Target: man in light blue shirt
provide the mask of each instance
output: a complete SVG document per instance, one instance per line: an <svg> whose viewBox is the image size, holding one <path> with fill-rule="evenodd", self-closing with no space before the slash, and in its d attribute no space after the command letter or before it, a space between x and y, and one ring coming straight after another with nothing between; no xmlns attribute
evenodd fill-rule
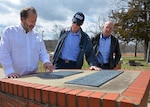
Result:
<svg viewBox="0 0 150 107"><path fill-rule="evenodd" d="M112 21L109 21L105 22L105 23L102 28L102 32L97 34L96 36L92 38L92 41L95 54L97 56L98 62L98 66L103 69L118 69L117 66L119 62L121 57L121 53L119 44L118 39L114 37L111 33L112 33L114 28L114 23Z"/></svg>
<svg viewBox="0 0 150 107"><path fill-rule="evenodd" d="M53 59L52 61L55 67L55 69L81 69L83 65L84 60L84 56L90 67L88 68L91 70L100 70L99 66L98 68L97 65L97 59L95 55L93 50L92 43L88 35L83 31L81 27L84 21L85 16L84 15L82 12L78 12L76 13L75 13L72 19L72 23L71 27L68 28L61 31L59 40L58 41L57 45L55 49Z"/></svg>
<svg viewBox="0 0 150 107"><path fill-rule="evenodd" d="M21 23L20 25L10 26L4 29L3 34L1 38L0 47L0 61L3 67L6 77L11 78L17 78L23 75L24 75L37 72L38 70L38 64L40 60L41 62L42 60L45 71L47 68L51 73L53 70L53 66L50 61L50 58L46 50L44 42L39 34L35 31L33 29L36 23L37 15L35 8L31 7L27 7L23 9L22 9L20 13Z"/></svg>
<svg viewBox="0 0 150 107"><path fill-rule="evenodd" d="M74 33L70 30L68 33L68 37L67 35L65 42L64 40L64 45L62 51L60 55L60 58L64 59L68 59L74 61L76 61L78 54L80 50L79 46L80 38L80 30L76 33Z"/></svg>

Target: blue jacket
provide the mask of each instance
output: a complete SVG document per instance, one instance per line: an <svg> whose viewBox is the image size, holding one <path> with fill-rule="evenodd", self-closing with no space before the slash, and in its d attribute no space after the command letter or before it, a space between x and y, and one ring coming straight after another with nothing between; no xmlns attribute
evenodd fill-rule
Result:
<svg viewBox="0 0 150 107"><path fill-rule="evenodd" d="M90 66L97 66L98 62L93 50L93 46L91 40L88 35L84 32L83 32L81 28L81 32L80 37L81 35L80 40L80 41L79 45L80 49L77 59L76 66L77 69L81 69L83 65L84 59L84 54L86 59L86 60ZM54 55L52 61L53 64L57 63L57 61L61 52L64 42L68 33L68 32L67 28L66 30L62 30L60 34L60 36L55 49L54 51Z"/></svg>
<svg viewBox="0 0 150 107"><path fill-rule="evenodd" d="M109 64L110 68L112 68L112 69L116 67L116 66L119 62L121 57L121 53L119 45L118 39L113 36L111 36L111 45L110 49ZM92 39L93 48L96 55L98 52L99 45L100 33L98 34L94 37Z"/></svg>

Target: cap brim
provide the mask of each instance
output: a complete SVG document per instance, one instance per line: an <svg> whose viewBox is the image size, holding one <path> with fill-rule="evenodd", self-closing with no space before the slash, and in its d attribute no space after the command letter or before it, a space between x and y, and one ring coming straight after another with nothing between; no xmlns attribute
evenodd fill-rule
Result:
<svg viewBox="0 0 150 107"><path fill-rule="evenodd" d="M80 21L75 18L74 19L73 17L72 22L76 23L80 26L82 24L81 21Z"/></svg>

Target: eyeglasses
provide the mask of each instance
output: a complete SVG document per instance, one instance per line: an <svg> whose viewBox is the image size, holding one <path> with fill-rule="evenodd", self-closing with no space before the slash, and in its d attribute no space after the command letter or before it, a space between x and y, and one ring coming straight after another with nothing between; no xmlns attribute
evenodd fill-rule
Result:
<svg viewBox="0 0 150 107"><path fill-rule="evenodd" d="M72 22L72 23L77 24L76 22Z"/></svg>
<svg viewBox="0 0 150 107"><path fill-rule="evenodd" d="M80 26L77 22L72 22L72 23L77 25Z"/></svg>

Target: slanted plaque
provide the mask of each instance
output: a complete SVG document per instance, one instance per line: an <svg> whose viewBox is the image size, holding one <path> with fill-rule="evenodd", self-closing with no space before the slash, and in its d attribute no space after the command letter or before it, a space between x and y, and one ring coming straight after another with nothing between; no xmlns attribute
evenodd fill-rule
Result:
<svg viewBox="0 0 150 107"><path fill-rule="evenodd" d="M64 78L64 77L77 74L80 73L82 73L82 71L60 71L56 72L43 72L38 74L39 77L43 78L56 79Z"/></svg>
<svg viewBox="0 0 150 107"><path fill-rule="evenodd" d="M100 71L99 71L95 73L90 74L83 77L78 78L67 82L65 83L69 84L73 84L82 85L91 86L98 87L103 84L116 77L122 73L123 73L123 71L109 70L102 70Z"/></svg>

